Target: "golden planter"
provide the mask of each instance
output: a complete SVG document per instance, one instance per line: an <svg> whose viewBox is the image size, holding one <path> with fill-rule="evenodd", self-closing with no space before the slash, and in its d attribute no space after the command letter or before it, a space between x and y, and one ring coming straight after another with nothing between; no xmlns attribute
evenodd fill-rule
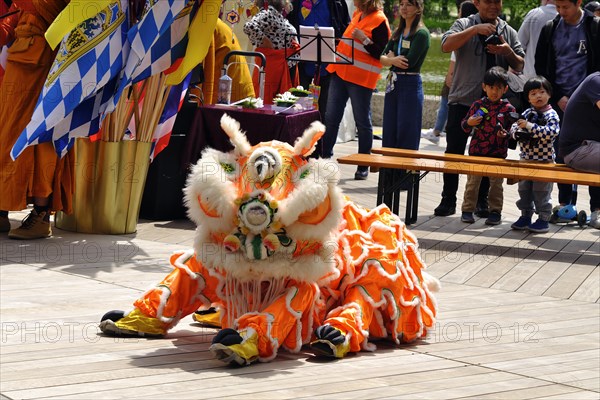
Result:
<svg viewBox="0 0 600 400"><path fill-rule="evenodd" d="M108 142L104 141L91 142L87 139L77 139L75 152L76 156L75 173L75 192L73 200L73 213L69 215L59 212L56 217L56 226L61 229L85 233L110 234L125 234L135 232L148 168L151 143L147 142L129 141Z"/></svg>

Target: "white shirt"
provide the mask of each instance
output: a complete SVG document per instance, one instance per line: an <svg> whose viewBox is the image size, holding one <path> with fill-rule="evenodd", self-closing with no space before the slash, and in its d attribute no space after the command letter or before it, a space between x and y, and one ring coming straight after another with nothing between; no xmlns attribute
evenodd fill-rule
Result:
<svg viewBox="0 0 600 400"><path fill-rule="evenodd" d="M525 17L521 26L518 31L518 38L526 53L524 60L523 78L526 80L536 75L535 68L535 52L540 33L546 22L554 18L557 14L556 7L552 4L538 7L529 11Z"/></svg>

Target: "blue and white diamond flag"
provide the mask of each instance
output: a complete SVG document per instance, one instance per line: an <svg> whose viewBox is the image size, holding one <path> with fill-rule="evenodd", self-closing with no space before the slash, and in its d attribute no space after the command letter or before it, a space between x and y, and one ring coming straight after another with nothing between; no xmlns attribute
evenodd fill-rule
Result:
<svg viewBox="0 0 600 400"><path fill-rule="evenodd" d="M118 88L106 112L110 112L114 110L124 90L130 85L162 72L171 67L175 60L184 56L187 46L187 33L195 0L146 0L143 15L138 23L129 30L128 38L131 48Z"/></svg>

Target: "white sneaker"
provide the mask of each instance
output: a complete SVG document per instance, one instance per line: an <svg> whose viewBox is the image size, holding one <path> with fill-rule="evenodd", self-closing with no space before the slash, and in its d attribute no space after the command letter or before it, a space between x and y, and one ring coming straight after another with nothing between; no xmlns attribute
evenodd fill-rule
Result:
<svg viewBox="0 0 600 400"><path fill-rule="evenodd" d="M597 211L593 211L590 218L590 222L587 224L590 226L597 229L600 229L600 211L596 210Z"/></svg>
<svg viewBox="0 0 600 400"><path fill-rule="evenodd" d="M432 128L429 130L421 134L421 138L426 139L433 143L434 144L439 144L440 136L435 135Z"/></svg>

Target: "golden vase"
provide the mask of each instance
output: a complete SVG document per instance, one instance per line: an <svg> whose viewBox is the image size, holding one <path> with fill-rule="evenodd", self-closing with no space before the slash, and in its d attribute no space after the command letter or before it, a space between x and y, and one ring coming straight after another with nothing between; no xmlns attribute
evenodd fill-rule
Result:
<svg viewBox="0 0 600 400"><path fill-rule="evenodd" d="M92 142L87 139L77 139L75 152L76 156L75 171L75 192L73 200L73 213L69 215L59 212L56 217L56 226L61 229L85 233L110 234L126 234L135 232L148 168L151 143L147 142L129 141L110 142L100 141Z"/></svg>

